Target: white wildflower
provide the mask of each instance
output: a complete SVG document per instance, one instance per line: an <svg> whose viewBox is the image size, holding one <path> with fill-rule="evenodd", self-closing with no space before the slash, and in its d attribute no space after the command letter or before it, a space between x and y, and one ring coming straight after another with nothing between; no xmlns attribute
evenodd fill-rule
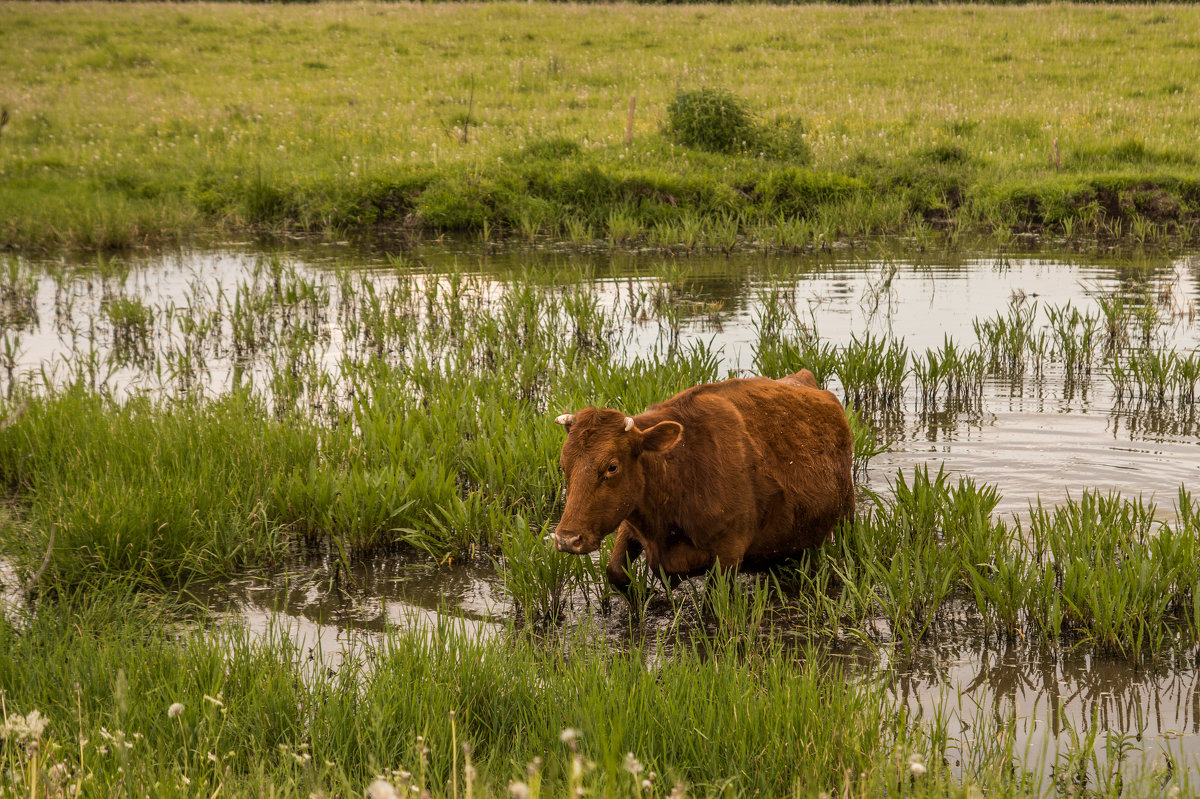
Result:
<svg viewBox="0 0 1200 799"><path fill-rule="evenodd" d="M624 769L635 776L643 770L643 766L637 759L632 752L628 752L625 757L624 762Z"/></svg>
<svg viewBox="0 0 1200 799"><path fill-rule="evenodd" d="M0 740L13 740L17 742L33 741L40 739L49 722L47 718L41 715L39 711L33 710L26 716L15 714L8 717L0 728Z"/></svg>
<svg viewBox="0 0 1200 799"><path fill-rule="evenodd" d="M509 792L512 798L513 799L527 799L530 795L530 790L527 784L519 781L509 783Z"/></svg>
<svg viewBox="0 0 1200 799"><path fill-rule="evenodd" d="M392 785L388 782L382 779L375 779L369 786L367 790L367 796L371 799L396 799L397 795Z"/></svg>
<svg viewBox="0 0 1200 799"><path fill-rule="evenodd" d="M924 775L927 770L923 762L922 756L918 753L914 753L909 756L908 761L909 771L914 778L918 778Z"/></svg>
<svg viewBox="0 0 1200 799"><path fill-rule="evenodd" d="M565 744L571 745L581 737L582 733L578 729L572 728L566 728L560 732L560 741Z"/></svg>

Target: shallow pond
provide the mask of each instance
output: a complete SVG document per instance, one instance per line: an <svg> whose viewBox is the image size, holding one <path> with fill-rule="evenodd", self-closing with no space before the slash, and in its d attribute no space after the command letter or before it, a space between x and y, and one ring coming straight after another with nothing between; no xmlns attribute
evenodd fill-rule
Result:
<svg viewBox="0 0 1200 799"><path fill-rule="evenodd" d="M986 375L978 399L969 403L923 402L911 387L897 407L873 419L889 448L869 462L864 483L883 491L896 471L928 464L996 486L1002 495L999 513L1020 515L1038 500L1051 505L1088 487L1153 498L1163 519L1174 516L1173 499L1180 486L1200 486L1200 422L1194 400L1139 401L1118 395L1107 362L1100 357L1084 372L1071 372L1053 354L1048 310L1068 305L1103 321L1102 303L1122 299L1130 349L1195 357L1200 340L1200 257L1127 260L1033 254L896 257L841 251L803 257L749 255L671 259L658 254L569 256L550 253L431 249L399 260L332 247L314 247L283 254L308 281L325 291L325 309L339 303L339 276L348 272L386 286L397 281L442 282L465 273L477 280L482 303L492 301L518 279L551 291L576 281L590 285L600 305L622 320L623 358L703 341L715 348L724 374L751 372L767 296L793 309L792 321L839 347L869 335L902 341L913 354L941 347L948 336L965 345L977 342L976 323L1021 309L1031 314L1046 353L1030 368ZM61 383L83 375L115 396L137 391L170 394L182 388L216 394L269 369L214 346L199 364L187 361L186 337L177 322L232 303L240 286L271 280L257 252L230 247L87 268L20 264L5 285L6 382ZM966 612L959 624L952 619L911 657L843 643L831 653L860 675L886 674L895 697L926 716L949 708L962 746L988 733L990 722L1013 715L1034 761L1090 728L1125 737L1149 758L1165 750L1190 759L1200 757L1200 686L1194 653L1137 663L990 641ZM317 555L276 573L195 590L197 599L262 631L285 628L308 651L333 667L343 655L391 627L427 628L449 612L473 635L501 635L514 610L492 566L485 561L437 566L396 556L356 565L350 579L334 580L331 561ZM333 370L343 357L354 357L337 315L313 304L310 310L318 361ZM633 626L624 607L609 607L603 622L616 647L631 635L660 634L677 622L661 607ZM114 308L131 297L153 310L133 356L111 357L124 346ZM231 335L217 313L215 339Z"/></svg>

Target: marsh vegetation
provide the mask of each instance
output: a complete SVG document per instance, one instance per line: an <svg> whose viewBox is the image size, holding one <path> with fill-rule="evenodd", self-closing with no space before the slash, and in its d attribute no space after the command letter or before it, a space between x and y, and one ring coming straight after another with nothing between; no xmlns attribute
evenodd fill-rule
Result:
<svg viewBox="0 0 1200 799"><path fill-rule="evenodd" d="M1016 651L1051 663L1070 653L1186 676L1200 640L1200 502L1194 494L1197 263L1189 258L1113 263L998 256L905 263L885 250L870 258L614 259L436 250L345 257L319 247L294 253L199 252L148 261L103 257L76 264L7 259L0 301L6 322L0 469L10 496L0 533L10 588L29 581L46 561L28 604L13 591L0 633L6 713L43 712L53 723L37 749L5 743L8 787L21 775L105 790L200 790L356 793L375 775L442 795L503 792L511 779L534 791L689 793L904 793L1089 789L1105 794L1189 789L1193 738L1123 723L1107 731L1086 713L1054 709L1054 735L1023 733L1020 717L964 711L963 695L901 700L893 681L948 645L979 641L974 660ZM854 524L800 562L764 575L716 575L667 591L643 569L629 601L611 592L600 561L553 552L543 540L561 509L556 413L594 403L637 410L682 387L736 373L786 374L804 364L848 403L863 510ZM366 645L342 648L342 633L308 652L283 623L246 624L236 603L219 613L222 579L250 573L274 596L325 596L309 621L366 626ZM1028 455L1048 430L1077 445ZM393 597L400 615L378 606L379 592ZM574 743L557 740L566 728L584 731Z"/></svg>

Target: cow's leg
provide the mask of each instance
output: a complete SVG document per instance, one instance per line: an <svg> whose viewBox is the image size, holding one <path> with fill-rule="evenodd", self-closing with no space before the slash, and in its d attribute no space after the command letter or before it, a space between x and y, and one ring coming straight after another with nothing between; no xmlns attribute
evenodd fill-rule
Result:
<svg viewBox="0 0 1200 799"><path fill-rule="evenodd" d="M606 568L606 575L609 582L615 588L623 592L627 589L631 581L627 573L627 569L632 568L633 563L642 554L643 548L642 542L635 537L631 526L626 522L619 527L612 552Z"/></svg>

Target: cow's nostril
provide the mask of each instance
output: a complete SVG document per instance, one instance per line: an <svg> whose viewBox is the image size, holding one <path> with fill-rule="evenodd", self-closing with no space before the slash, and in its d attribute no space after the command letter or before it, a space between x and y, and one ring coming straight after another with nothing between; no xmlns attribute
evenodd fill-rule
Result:
<svg viewBox="0 0 1200 799"><path fill-rule="evenodd" d="M577 551L581 538L581 534L574 534L568 531L554 531L553 540L556 550L564 552L573 552Z"/></svg>

